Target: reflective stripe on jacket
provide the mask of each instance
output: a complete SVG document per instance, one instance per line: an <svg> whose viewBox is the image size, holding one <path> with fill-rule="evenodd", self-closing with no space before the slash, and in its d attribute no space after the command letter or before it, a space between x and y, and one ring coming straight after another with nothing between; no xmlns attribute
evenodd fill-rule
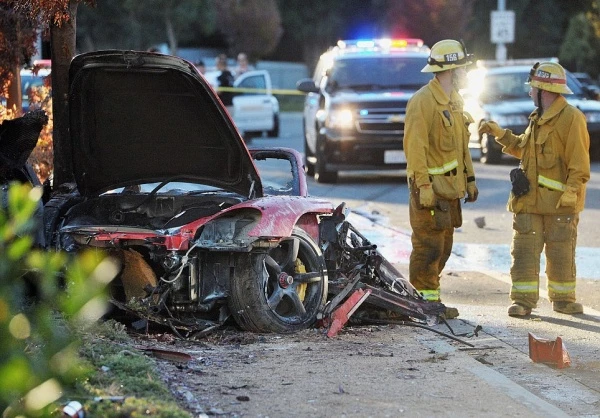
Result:
<svg viewBox="0 0 600 418"><path fill-rule="evenodd" d="M550 189L563 192L567 189L565 184L555 180L553 180L541 175L538 175L538 185L544 187L546 187Z"/></svg>
<svg viewBox="0 0 600 418"><path fill-rule="evenodd" d="M428 173L432 175L441 175L450 172L458 167L458 161L455 159L452 161L444 164L443 166L439 167L432 167L428 168Z"/></svg>
<svg viewBox="0 0 600 418"><path fill-rule="evenodd" d="M578 213L583 210L586 192L586 184L590 177L589 138L585 116L580 110L569 104L563 96L559 96L540 117L536 109L530 116L530 123L524 134L515 135L508 129L502 138L497 138L496 141L503 145L503 152L521 159L521 164L532 187L528 193L520 197L515 197L511 192L508 203L508 209L515 213L556 214ZM577 191L577 202L575 207L556 207L563 192L568 189Z"/></svg>
<svg viewBox="0 0 600 418"><path fill-rule="evenodd" d="M468 126L473 120L468 114L463 111L463 100L457 92L453 91L450 97L446 94L438 80L434 78L425 86L420 89L408 102L406 114L404 140L404 149L406 154L408 178L413 180L417 187L431 183L436 196L446 199L458 199L465 196L466 190L467 176L474 178L473 166L468 146L469 135Z"/></svg>

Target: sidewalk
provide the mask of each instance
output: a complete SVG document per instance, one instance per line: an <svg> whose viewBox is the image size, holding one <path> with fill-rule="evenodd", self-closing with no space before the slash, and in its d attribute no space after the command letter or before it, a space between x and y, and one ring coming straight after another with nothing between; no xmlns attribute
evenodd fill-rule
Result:
<svg viewBox="0 0 600 418"><path fill-rule="evenodd" d="M575 416L600 417L600 381L597 377L600 370L600 299L600 285L597 280L578 280L578 298L585 306L583 315L570 316L554 312L546 295L544 279L540 291L540 302L529 318L524 319L510 318L506 312L509 302L510 279L508 275L491 271L465 271L460 269L463 263L448 263L441 280L442 299L445 304L459 309L460 317L448 322L456 334L472 333L477 325L483 327L478 336L466 339L474 348L463 346L449 339L445 341L436 334L424 332L416 336L416 341L438 353L448 353L455 366L467 371L472 375L468 381L460 382L450 376L446 379L448 387L461 387L460 402L465 402L464 383L474 383L481 390L494 392L491 398L497 398L501 394L510 398L510 402L503 406L519 404L542 416ZM533 363L529 356L528 333L553 341L560 335L571 359L571 367L561 370L539 363ZM393 230L377 227L377 237L372 239L384 255L391 261L396 261L396 266L404 276L408 278L408 259L411 249L410 236ZM350 221L367 236L370 231L369 220L361 216L353 216ZM514 411L510 411L500 406L500 410L492 410L500 416L515 415ZM485 407L492 399L482 393L479 397ZM443 323L434 328L447 333L451 332Z"/></svg>
<svg viewBox="0 0 600 418"><path fill-rule="evenodd" d="M467 340L477 348L466 349L453 343L436 342L437 338L424 335L418 338L419 342L435 347L449 345L459 358L469 356L470 362L466 360L461 364L487 385L508 396L515 402L529 407L544 416L562 416L595 417L600 416L600 381L597 376L600 371L600 312L586 306L584 315L573 316L552 312L550 301L542 297L538 307L528 319L511 318L506 313L510 284L507 277L477 272L450 271L441 278L445 304L459 308L460 317L449 322L457 334L481 325L482 329L478 336ZM540 363L533 363L529 356L528 333L551 340L561 337L571 359L571 368L557 369ZM445 325L439 325L435 328L444 331Z"/></svg>

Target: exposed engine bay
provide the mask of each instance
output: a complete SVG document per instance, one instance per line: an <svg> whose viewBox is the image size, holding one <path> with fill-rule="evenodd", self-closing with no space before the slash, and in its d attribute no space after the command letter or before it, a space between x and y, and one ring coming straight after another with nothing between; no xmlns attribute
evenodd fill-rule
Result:
<svg viewBox="0 0 600 418"><path fill-rule="evenodd" d="M98 197L88 199L71 208L64 220L63 226L104 225L119 225L159 230L179 227L201 218L205 218L246 200L241 196L234 194L212 193L194 194L183 192L172 192L165 194L147 193L149 194L129 193L125 189L122 193L105 194Z"/></svg>

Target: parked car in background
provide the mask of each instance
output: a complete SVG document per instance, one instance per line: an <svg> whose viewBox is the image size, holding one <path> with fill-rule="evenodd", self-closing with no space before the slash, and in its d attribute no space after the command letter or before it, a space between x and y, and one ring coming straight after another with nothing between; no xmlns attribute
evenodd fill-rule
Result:
<svg viewBox="0 0 600 418"><path fill-rule="evenodd" d="M51 73L51 64L49 60L35 60L33 68L22 69L20 72L21 82L22 104L23 111L24 113L30 110L30 98L36 94L36 90L44 89L45 88L50 89L51 85L49 78ZM50 90L46 96L50 97Z"/></svg>
<svg viewBox="0 0 600 418"><path fill-rule="evenodd" d="M123 309L134 311L142 318L158 321L185 335L221 324L230 316L245 330L263 332L290 332L313 326L328 294L328 278L325 261L319 245L320 220L333 214L331 202L308 197L300 154L284 150L252 150L266 176L269 168L263 160L273 158L288 162L289 177L264 183L246 146L214 91L191 63L173 56L131 51L98 51L77 56L72 60L69 75L70 140L54 150L65 150L55 161L55 168L72 175L72 182L57 183L51 199L44 207L47 243L50 248L72 252L88 248L103 249L119 261L119 272L111 287L112 303Z"/></svg>
<svg viewBox="0 0 600 418"><path fill-rule="evenodd" d="M599 100L600 98L600 87L597 80L593 80L589 74L582 72L574 72L573 75L582 85L584 89L588 91L588 92L594 99Z"/></svg>
<svg viewBox="0 0 600 418"><path fill-rule="evenodd" d="M308 175L314 175L317 182L336 183L339 170L406 170L406 159L403 148L404 123L407 103L414 93L432 78L431 74L420 72L427 62L429 50L420 39L374 39L370 40L350 40L342 41L321 56L311 79L300 80L297 84L298 90L307 93L303 114L305 163Z"/></svg>
<svg viewBox="0 0 600 418"><path fill-rule="evenodd" d="M252 70L242 74L234 81L234 94L232 110L232 117L236 126L245 140L265 134L269 137L278 137L280 133L280 118L279 103L277 99L272 93L272 84L270 74L265 70ZM209 71L203 75L214 88L218 88L217 78L220 71Z"/></svg>
<svg viewBox="0 0 600 418"><path fill-rule="evenodd" d="M532 65L507 65L490 68L477 68L469 71L469 87L462 92L465 103L465 110L469 112L476 121L470 125L470 147L480 149L480 162L487 164L494 164L499 163L503 155L500 146L491 135L479 135L478 130L481 123L488 120L495 120L501 127L509 129L516 134L520 134L524 132L529 122L528 116L534 109L534 104L529 94L530 86L526 84ZM567 71L567 84L574 94L564 95L568 102L581 110L586 116L591 143L590 153L593 158L600 159L600 104L581 84L572 73Z"/></svg>
<svg viewBox="0 0 600 418"><path fill-rule="evenodd" d="M20 69L21 89L22 111L25 113L34 109L30 109L30 99L33 97L39 99L44 96L47 97L51 97L51 83L50 78L51 70L49 60L38 60L44 62L41 64L39 63L33 67ZM0 97L0 103L3 107L7 105L6 97ZM47 91L42 93L41 89L47 89ZM34 108L39 108L40 106L34 106Z"/></svg>

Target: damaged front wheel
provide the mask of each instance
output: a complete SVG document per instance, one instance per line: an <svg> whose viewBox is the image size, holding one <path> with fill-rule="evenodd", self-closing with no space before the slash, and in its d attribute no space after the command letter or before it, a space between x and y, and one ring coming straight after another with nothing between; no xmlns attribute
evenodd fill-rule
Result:
<svg viewBox="0 0 600 418"><path fill-rule="evenodd" d="M236 263L236 271L230 284L231 294L228 299L231 312L239 325L249 331L286 333L304 329L314 324L318 312L326 300L328 285L324 259L320 250L311 238L301 229L295 228L291 237L282 240L278 246L265 253L253 253L240 255Z"/></svg>

